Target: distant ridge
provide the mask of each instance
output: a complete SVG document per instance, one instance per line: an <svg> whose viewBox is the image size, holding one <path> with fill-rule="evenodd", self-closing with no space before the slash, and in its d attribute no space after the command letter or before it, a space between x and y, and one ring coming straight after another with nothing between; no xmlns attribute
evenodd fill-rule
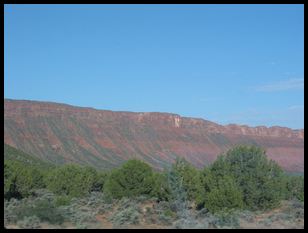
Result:
<svg viewBox="0 0 308 233"><path fill-rule="evenodd" d="M102 169L114 167L133 157L143 159L159 169L170 165L176 157L183 157L196 166L201 167L213 161L219 154L237 144L251 144L261 146L265 148L269 157L275 160L286 170L292 172L304 172L304 129L296 130L278 126L268 127L263 126L251 127L244 125L231 124L223 126L216 123L198 118L182 117L177 114L153 112L135 112L98 110L93 108L81 107L50 102L4 99L4 141L8 144L34 155L52 162L60 164L70 162L92 165Z"/></svg>

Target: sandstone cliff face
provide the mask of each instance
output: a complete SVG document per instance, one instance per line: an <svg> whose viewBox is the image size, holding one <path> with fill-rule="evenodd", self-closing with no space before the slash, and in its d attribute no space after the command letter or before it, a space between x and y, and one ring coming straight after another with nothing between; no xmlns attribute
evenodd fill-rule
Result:
<svg viewBox="0 0 308 233"><path fill-rule="evenodd" d="M237 144L252 144L261 146L265 148L269 157L275 160L286 170L296 172L304 172L304 130L293 130L282 127L253 127L234 125L223 126L201 119L182 117L176 114L162 113L142 113L103 111L90 108L83 108L62 104L32 101L4 100L4 142L24 151L53 162L60 163L72 162L93 165L99 168L107 168L116 166L131 158L140 158L158 168L162 168L173 162L176 157L183 157L199 168L216 160L217 155Z"/></svg>

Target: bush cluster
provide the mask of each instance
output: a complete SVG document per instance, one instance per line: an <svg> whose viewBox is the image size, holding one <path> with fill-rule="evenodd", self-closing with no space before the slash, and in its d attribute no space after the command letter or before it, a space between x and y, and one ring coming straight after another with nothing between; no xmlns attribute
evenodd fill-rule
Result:
<svg viewBox="0 0 308 233"><path fill-rule="evenodd" d="M213 212L219 211L219 209L228 208L243 208L251 210L261 210L270 209L278 206L283 197L284 183L284 177L282 169L272 160L268 160L265 154L265 151L260 148L253 146L237 146L219 157L209 168L205 168L203 172L203 198L199 197L198 201L199 205L207 207Z"/></svg>
<svg viewBox="0 0 308 233"><path fill-rule="evenodd" d="M93 168L87 167L83 167L73 164L69 164L55 169L48 173L46 177L45 176L45 181L47 188L56 194L61 195L66 195L70 197L80 197L84 196L88 194L92 191L101 191L104 183L104 174L100 174Z"/></svg>
<svg viewBox="0 0 308 233"><path fill-rule="evenodd" d="M285 176L285 190L284 194L285 199L296 199L302 201L304 201L304 176Z"/></svg>
<svg viewBox="0 0 308 233"><path fill-rule="evenodd" d="M121 167L112 171L109 175L104 186L105 191L114 198L119 199L123 197L135 197L143 195L149 197L157 196L160 199L167 199L169 190L168 189L168 185L166 179L164 175L158 173L154 173L152 168L147 164L139 160L132 159L128 161Z"/></svg>
<svg viewBox="0 0 308 233"><path fill-rule="evenodd" d="M43 171L34 166L33 167L29 165L25 167L22 162L11 160L4 160L4 196L6 199L17 198L21 198L26 197L30 195L34 189L44 188L45 185L43 181Z"/></svg>

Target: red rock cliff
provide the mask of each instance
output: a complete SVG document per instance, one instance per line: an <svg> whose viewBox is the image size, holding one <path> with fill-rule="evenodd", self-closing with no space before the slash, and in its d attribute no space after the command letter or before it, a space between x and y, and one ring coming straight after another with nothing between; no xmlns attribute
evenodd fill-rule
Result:
<svg viewBox="0 0 308 233"><path fill-rule="evenodd" d="M132 157L143 159L156 167L163 167L172 162L177 156L184 157L196 166L201 167L211 162L222 152L237 144L252 144L261 146L265 148L269 157L275 160L287 171L304 172L304 130L293 130L283 127L255 127L241 126L232 124L224 126L201 119L182 117L176 114L162 113L147 113L117 112L69 106L69 105L34 101L4 100L4 142L34 155L57 163L74 162L92 165L99 167L113 167Z"/></svg>

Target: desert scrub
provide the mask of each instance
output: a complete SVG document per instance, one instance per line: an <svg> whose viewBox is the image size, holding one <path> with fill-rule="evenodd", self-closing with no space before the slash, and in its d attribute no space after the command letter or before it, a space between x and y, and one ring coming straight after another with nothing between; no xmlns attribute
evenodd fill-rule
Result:
<svg viewBox="0 0 308 233"><path fill-rule="evenodd" d="M53 203L47 200L37 200L39 201L23 203L20 207L19 206L16 210L17 219L20 220L24 219L24 217L29 217L34 216L39 217L40 221L44 221L48 222L52 224L62 224L64 220L64 219L60 212L55 206Z"/></svg>
<svg viewBox="0 0 308 233"><path fill-rule="evenodd" d="M294 215L296 219L304 219L304 209L298 209L297 211L296 209L295 215Z"/></svg>
<svg viewBox="0 0 308 233"><path fill-rule="evenodd" d="M169 203L165 201L160 201L162 202L149 202L152 203L151 207L146 207L146 210L144 214L145 220L147 223L165 225L171 225L174 219L175 221L176 217L176 212L175 212L170 209L170 205Z"/></svg>
<svg viewBox="0 0 308 233"><path fill-rule="evenodd" d="M79 226L84 225L87 223L94 223L96 222L96 218L95 217L97 213L98 212L93 209L89 208L85 206L80 205L77 203L73 201L72 202L70 205L64 206L60 206L59 209L65 219Z"/></svg>
<svg viewBox="0 0 308 233"><path fill-rule="evenodd" d="M118 210L125 210L127 208L132 207L136 207L138 206L138 202L134 199L130 199L130 198L125 197L121 199L114 204L118 205Z"/></svg>
<svg viewBox="0 0 308 233"><path fill-rule="evenodd" d="M26 198L21 199L19 200L13 198L9 200L11 201L5 200L4 204L4 220L5 224L12 223L16 223L18 219L19 220L22 220L24 216L26 216L30 217L32 215L36 215L30 212L35 210L39 204L40 206L40 202L45 201L52 203L53 203L55 196L54 194L49 191L45 189L37 189L39 190L34 190L33 195Z"/></svg>
<svg viewBox="0 0 308 233"><path fill-rule="evenodd" d="M140 196L135 197L137 198L133 198L139 203L143 203L144 201L149 200L149 197L144 195L140 195Z"/></svg>
<svg viewBox="0 0 308 233"><path fill-rule="evenodd" d="M196 210L196 218L201 219L205 218L207 215L208 217L209 211L207 208L203 208L199 210Z"/></svg>
<svg viewBox="0 0 308 233"><path fill-rule="evenodd" d="M274 214L268 217L268 219L269 219L273 222L282 220L280 221L288 221L294 218L292 215L285 213L276 213L278 214Z"/></svg>
<svg viewBox="0 0 308 233"><path fill-rule="evenodd" d="M138 224L139 222L139 213L138 208L131 206L127 207L129 208L119 210L108 219L113 223L114 226L127 225L134 224Z"/></svg>
<svg viewBox="0 0 308 233"><path fill-rule="evenodd" d="M158 219L157 223L164 225L171 225L172 223L173 218L172 217L165 214L166 213L161 213L159 214L158 215Z"/></svg>
<svg viewBox="0 0 308 233"><path fill-rule="evenodd" d="M111 204L103 204L97 207L97 213L99 214L103 214L109 211L113 208L113 205Z"/></svg>
<svg viewBox="0 0 308 233"><path fill-rule="evenodd" d="M156 224L157 222L157 217L155 213L155 210L153 208L147 207L146 208L144 215L145 222L149 224Z"/></svg>
<svg viewBox="0 0 308 233"><path fill-rule="evenodd" d="M253 223L255 220L255 216L252 211L246 210L242 210L244 211L239 212L239 218L245 220L246 222Z"/></svg>
<svg viewBox="0 0 308 233"><path fill-rule="evenodd" d="M178 220L172 226L176 229L208 229L208 223L206 222L202 224L195 220L191 219L184 219L182 218Z"/></svg>
<svg viewBox="0 0 308 233"><path fill-rule="evenodd" d="M239 228L240 224L239 223L239 217L238 212L228 211L223 211L216 214L214 215L217 217L217 221L215 225L219 228Z"/></svg>
<svg viewBox="0 0 308 233"><path fill-rule="evenodd" d="M218 223L219 225L219 220L217 216L212 214L205 208L203 208L203 209L195 211L188 211L185 218L182 217L178 219L178 220L174 222L173 227L179 229L208 229L219 228Z"/></svg>
<svg viewBox="0 0 308 233"><path fill-rule="evenodd" d="M198 221L191 215L186 218L181 218L174 222L173 224L174 228L179 229L204 229L208 228L208 224L209 223L205 222L203 224Z"/></svg>
<svg viewBox="0 0 308 233"><path fill-rule="evenodd" d="M139 218L141 211L137 201L133 199L131 199L124 197L114 204L118 206L116 211L113 215L109 217L109 219L113 224L115 226L127 225L132 224L138 224L139 222Z"/></svg>
<svg viewBox="0 0 308 233"><path fill-rule="evenodd" d="M288 214L292 219L304 219L304 203L298 200L294 199L293 200L288 202L287 204L288 206L285 210L284 212Z"/></svg>
<svg viewBox="0 0 308 233"><path fill-rule="evenodd" d="M57 196L55 199L55 204L57 207L62 206L69 205L71 200L71 198L70 197L65 195L60 195L62 196Z"/></svg>
<svg viewBox="0 0 308 233"><path fill-rule="evenodd" d="M156 222L159 224L166 225L171 225L173 220L176 218L176 212L172 210L169 202L165 201L160 201L162 202L154 203L153 209L153 213L157 216Z"/></svg>
<svg viewBox="0 0 308 233"><path fill-rule="evenodd" d="M13 198L9 201L5 199L4 202L4 225L7 225L11 223L16 223L17 219L16 210L21 203L22 202L17 199L16 199Z"/></svg>
<svg viewBox="0 0 308 233"><path fill-rule="evenodd" d="M113 205L111 200L103 193L99 192L91 192L87 197L83 198L85 200L86 206L95 210L99 210L96 212L103 213L111 209Z"/></svg>
<svg viewBox="0 0 308 233"><path fill-rule="evenodd" d="M83 199L86 199L87 203L86 205L90 207L96 207L96 206L105 204L104 195L103 193L99 192L91 192L90 195L89 195L85 198Z"/></svg>
<svg viewBox="0 0 308 233"><path fill-rule="evenodd" d="M64 218L75 224L79 228L89 228L90 224L92 225L97 223L96 216L98 214L102 214L109 210L113 208L113 204L108 200L104 194L100 192L91 192L90 194L82 198L72 198L70 204L65 206L60 206L59 208L63 214Z"/></svg>
<svg viewBox="0 0 308 233"><path fill-rule="evenodd" d="M25 217L21 220L18 221L17 224L20 228L25 229L36 229L40 228L40 219L36 216L27 216Z"/></svg>
<svg viewBox="0 0 308 233"><path fill-rule="evenodd" d="M163 213L164 215L169 217L174 218L176 217L176 213L172 211L169 209L167 211L166 209Z"/></svg>
<svg viewBox="0 0 308 233"><path fill-rule="evenodd" d="M260 225L262 225L267 227L271 226L272 222L273 221L269 218L262 220L257 223Z"/></svg>
<svg viewBox="0 0 308 233"><path fill-rule="evenodd" d="M293 199L290 203L289 201L289 205L294 208L296 209L301 208L299 209L304 209L304 202L298 201L300 200Z"/></svg>
<svg viewBox="0 0 308 233"><path fill-rule="evenodd" d="M47 189L37 189L33 191L33 195L27 199L30 200L47 200L51 202L53 202L54 201L56 197L54 193L53 193Z"/></svg>

